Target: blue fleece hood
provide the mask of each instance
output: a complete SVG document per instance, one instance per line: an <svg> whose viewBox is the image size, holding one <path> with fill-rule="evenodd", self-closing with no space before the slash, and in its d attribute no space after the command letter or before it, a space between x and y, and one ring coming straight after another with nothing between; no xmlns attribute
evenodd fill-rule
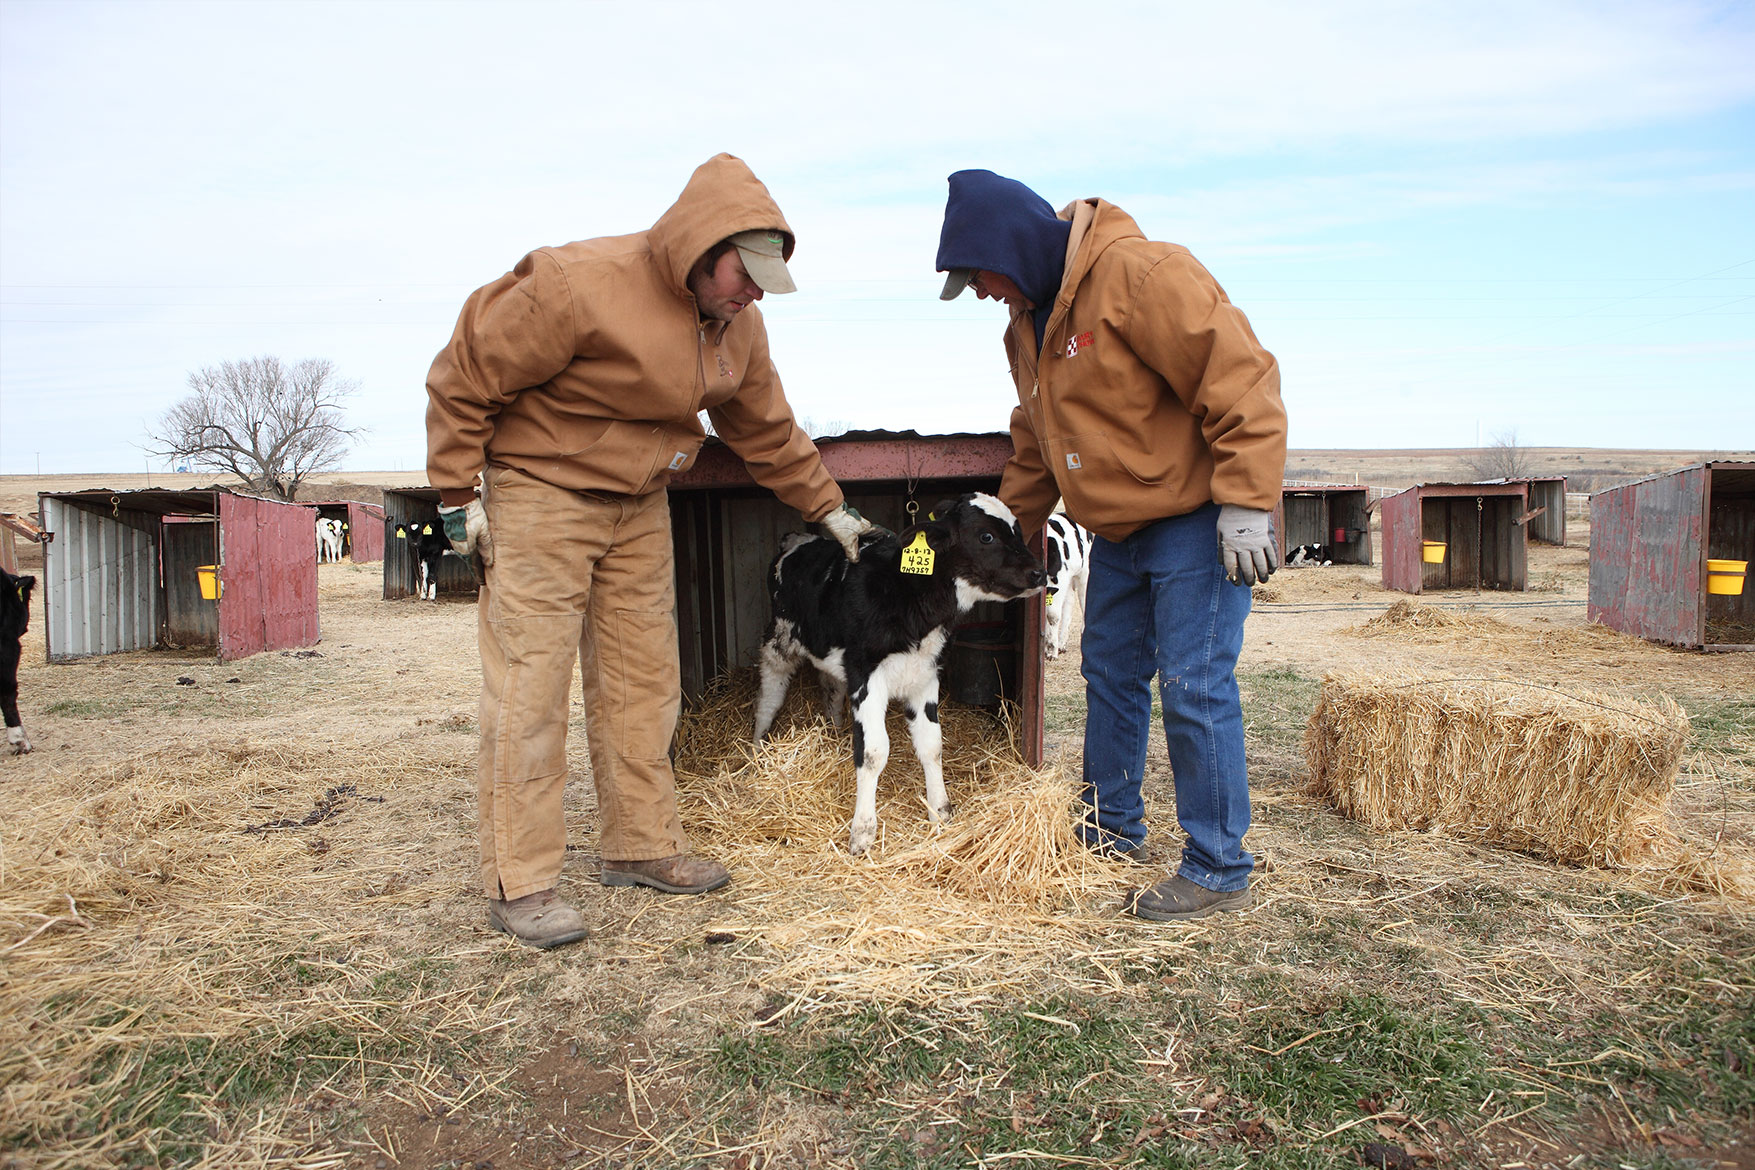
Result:
<svg viewBox="0 0 1755 1170"><path fill-rule="evenodd" d="M937 257L938 271L965 267L997 272L1010 278L1036 307L1038 344L1062 279L1071 224L1058 218L1051 205L1025 185L987 170L961 170L949 176L949 194Z"/></svg>

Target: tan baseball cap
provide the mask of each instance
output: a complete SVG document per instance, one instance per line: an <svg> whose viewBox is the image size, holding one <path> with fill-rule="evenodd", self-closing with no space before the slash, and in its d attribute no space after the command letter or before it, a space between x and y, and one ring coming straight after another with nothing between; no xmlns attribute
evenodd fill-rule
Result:
<svg viewBox="0 0 1755 1170"><path fill-rule="evenodd" d="M796 286L784 262L786 235L777 229L758 229L736 233L728 238L737 247L746 270L753 281L767 293L783 294L796 291Z"/></svg>
<svg viewBox="0 0 1755 1170"><path fill-rule="evenodd" d="M951 300L957 298L968 285L976 269L972 267L956 267L948 271L945 283L940 295L941 300Z"/></svg>

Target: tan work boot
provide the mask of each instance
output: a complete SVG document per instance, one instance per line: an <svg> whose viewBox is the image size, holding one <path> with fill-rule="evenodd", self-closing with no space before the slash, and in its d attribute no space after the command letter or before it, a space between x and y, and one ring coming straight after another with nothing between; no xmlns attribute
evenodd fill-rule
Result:
<svg viewBox="0 0 1755 1170"><path fill-rule="evenodd" d="M587 938L589 931L578 911L560 898L554 889L549 889L510 900L488 899L488 920L491 928L512 935L517 941L536 948L547 949Z"/></svg>
<svg viewBox="0 0 1755 1170"><path fill-rule="evenodd" d="M674 894L700 894L723 887L731 880L728 870L720 863L691 854L677 854L665 858L640 861L602 861L600 881L604 886L620 886L643 885Z"/></svg>
<svg viewBox="0 0 1755 1170"><path fill-rule="evenodd" d="M1179 875L1173 875L1147 888L1134 891L1124 898L1123 909L1132 915L1155 921L1173 921L1200 918L1215 912L1247 909L1253 902L1249 887L1234 891L1214 891L1198 885Z"/></svg>

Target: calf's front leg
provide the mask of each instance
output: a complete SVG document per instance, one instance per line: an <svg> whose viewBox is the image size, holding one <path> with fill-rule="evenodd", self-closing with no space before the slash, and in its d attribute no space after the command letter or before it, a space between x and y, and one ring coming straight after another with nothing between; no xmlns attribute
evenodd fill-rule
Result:
<svg viewBox="0 0 1755 1170"><path fill-rule="evenodd" d="M878 779L887 761L889 745L884 719L888 698L879 688L860 686L853 691L853 740L857 789L855 810L850 829L849 850L854 855L864 854L875 841L878 823L875 806L875 797Z"/></svg>
<svg viewBox="0 0 1755 1170"><path fill-rule="evenodd" d="M947 823L952 817L954 809L948 799L942 772L942 729L939 722L937 681L935 677L929 690L906 707L911 739L925 776L928 819L935 824Z"/></svg>

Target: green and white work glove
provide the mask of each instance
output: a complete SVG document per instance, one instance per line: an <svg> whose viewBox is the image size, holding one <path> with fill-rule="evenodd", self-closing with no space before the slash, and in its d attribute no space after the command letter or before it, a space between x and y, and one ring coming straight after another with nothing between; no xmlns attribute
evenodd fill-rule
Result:
<svg viewBox="0 0 1755 1170"><path fill-rule="evenodd" d="M818 522L841 546L847 559L855 563L859 560L858 542L860 535L873 530L874 526L849 505L843 503L839 508L823 516Z"/></svg>
<svg viewBox="0 0 1755 1170"><path fill-rule="evenodd" d="M465 505L448 507L441 505L438 509L444 530L453 550L465 559L479 554L483 567L493 563L493 546L483 506L479 496Z"/></svg>
<svg viewBox="0 0 1755 1170"><path fill-rule="evenodd" d="M1278 566L1278 554L1270 526L1271 514L1266 511L1228 504L1221 506L1217 525L1222 566L1226 576L1232 582L1248 586L1265 581Z"/></svg>

